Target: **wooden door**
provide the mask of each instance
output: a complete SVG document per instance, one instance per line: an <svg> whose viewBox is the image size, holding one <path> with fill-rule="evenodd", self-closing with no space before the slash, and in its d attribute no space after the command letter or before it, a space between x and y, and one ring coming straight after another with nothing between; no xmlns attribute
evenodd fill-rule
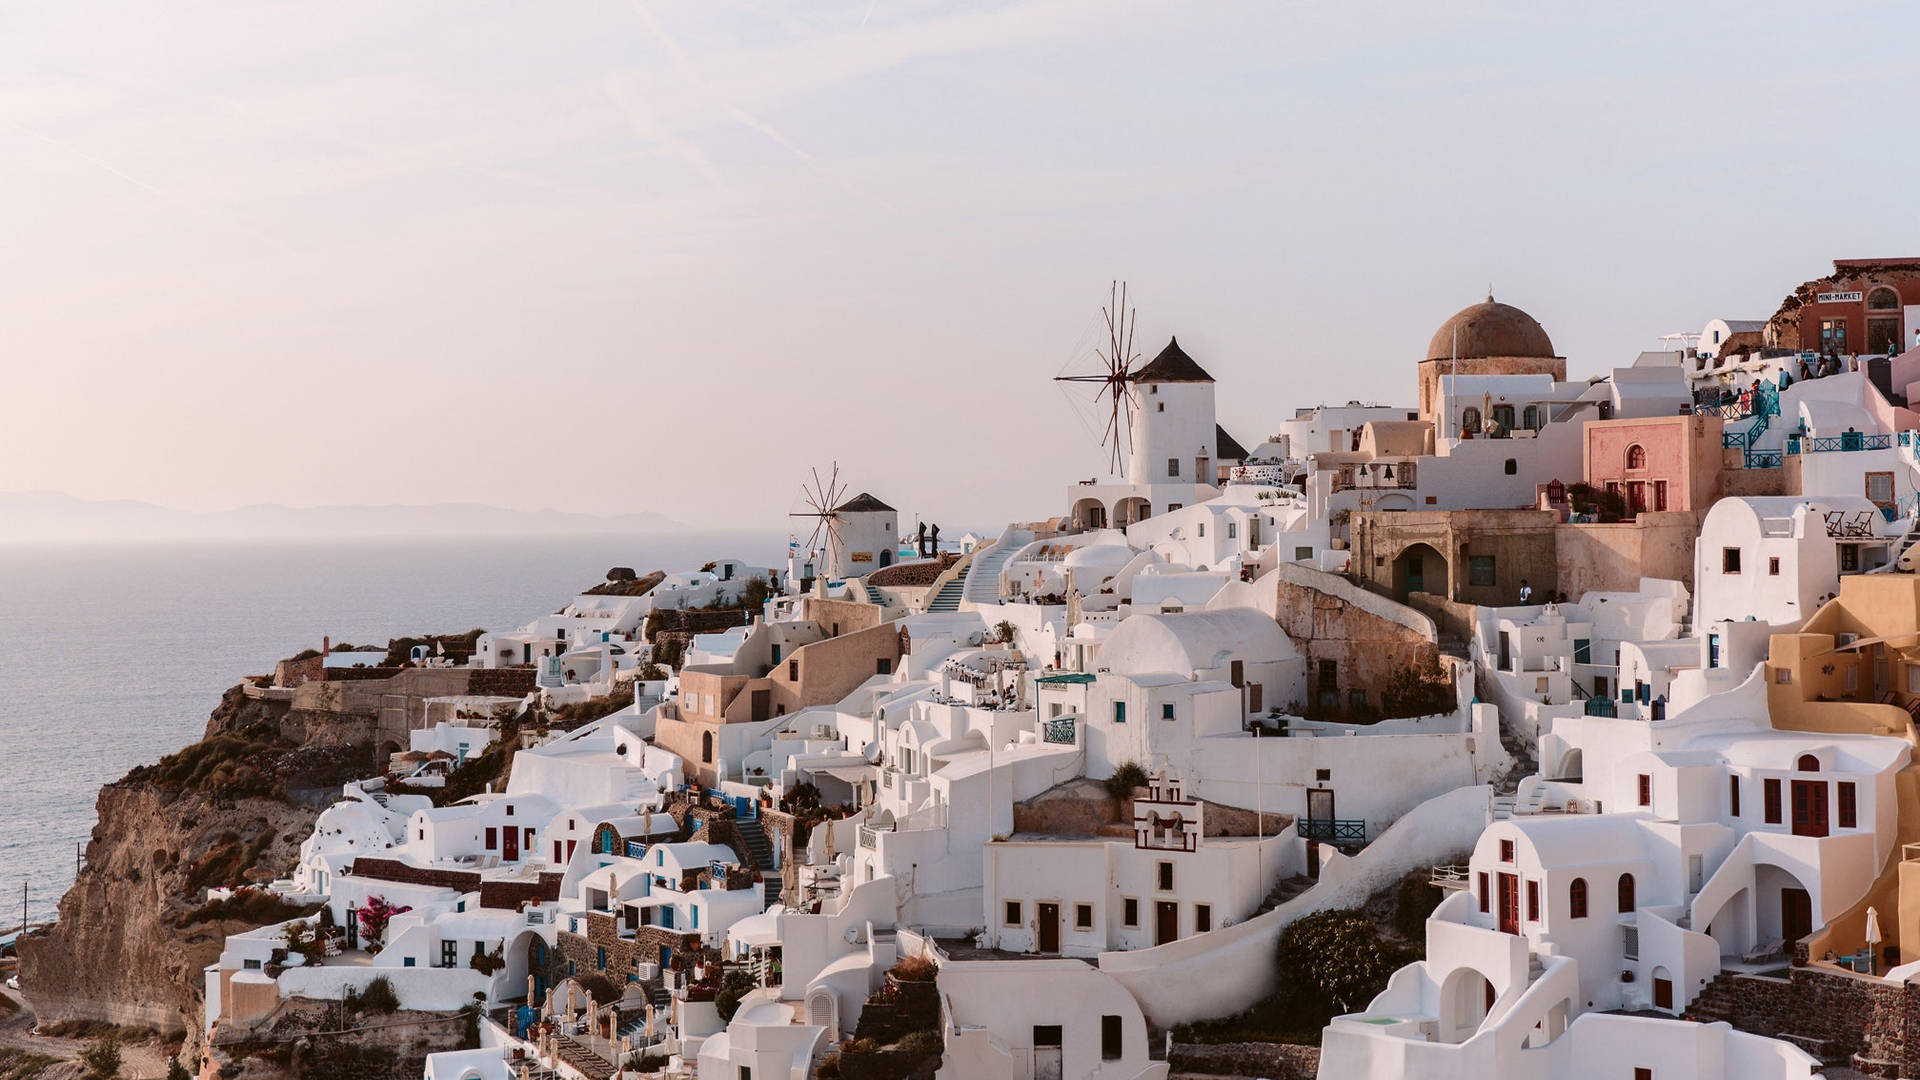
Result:
<svg viewBox="0 0 1920 1080"><path fill-rule="evenodd" d="M1499 876L1499 907L1498 912L1499 928L1501 932L1518 935L1520 928L1519 882L1517 875L1502 872Z"/></svg>
<svg viewBox="0 0 1920 1080"><path fill-rule="evenodd" d="M1656 977L1653 981L1653 1003L1655 1008L1667 1011L1673 1011L1673 983L1671 979Z"/></svg>
<svg viewBox="0 0 1920 1080"><path fill-rule="evenodd" d="M1060 952L1060 904L1042 902L1037 905L1039 922L1038 931L1038 951L1047 954L1055 954Z"/></svg>
<svg viewBox="0 0 1920 1080"><path fill-rule="evenodd" d="M1810 934L1813 928L1812 921L1810 895L1806 890L1798 888L1784 888L1780 891L1782 936L1787 954L1792 955L1794 943Z"/></svg>
<svg viewBox="0 0 1920 1080"><path fill-rule="evenodd" d="M1157 901L1156 906L1156 945L1169 943L1178 939L1178 907L1175 901Z"/></svg>
<svg viewBox="0 0 1920 1080"><path fill-rule="evenodd" d="M1307 790L1307 816L1310 821L1332 821L1335 817L1335 792L1329 788L1312 788ZM1331 839L1330 835L1326 838Z"/></svg>
<svg viewBox="0 0 1920 1080"><path fill-rule="evenodd" d="M501 830L502 838L502 861L516 861L519 856L519 830L514 827L507 827Z"/></svg>
<svg viewBox="0 0 1920 1080"><path fill-rule="evenodd" d="M1062 1046L1035 1046L1034 1051L1034 1066L1033 1070L1034 1080L1061 1080L1063 1075Z"/></svg>
<svg viewBox="0 0 1920 1080"><path fill-rule="evenodd" d="M756 722L763 722L771 718L770 690L762 688L751 691L750 705L751 713L751 721Z"/></svg>
<svg viewBox="0 0 1920 1080"><path fill-rule="evenodd" d="M1829 834L1828 805L1828 784L1824 781L1811 781L1793 780L1791 784L1792 818L1792 833L1799 836L1823 837Z"/></svg>

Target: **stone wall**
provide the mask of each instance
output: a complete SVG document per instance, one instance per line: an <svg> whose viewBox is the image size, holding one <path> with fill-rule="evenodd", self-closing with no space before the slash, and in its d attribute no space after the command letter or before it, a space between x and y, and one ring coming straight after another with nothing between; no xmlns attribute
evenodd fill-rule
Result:
<svg viewBox="0 0 1920 1080"><path fill-rule="evenodd" d="M480 907L505 910L518 910L523 903L558 901L564 874L557 872L541 872L535 882L516 880L483 880L480 885Z"/></svg>
<svg viewBox="0 0 1920 1080"><path fill-rule="evenodd" d="M1321 1052L1317 1046L1276 1043L1239 1043L1197 1044L1175 1043L1168 1058L1172 1073L1217 1076L1263 1077L1272 1080L1315 1080Z"/></svg>
<svg viewBox="0 0 1920 1080"><path fill-rule="evenodd" d="M1793 1037L1800 1042L1824 1042L1868 1075L1899 1076L1920 1075L1920 987L1811 966L1795 966L1786 979L1730 974L1722 974L1690 1006L1686 1017L1704 1021L1724 1019L1740 1030L1768 1037Z"/></svg>
<svg viewBox="0 0 1920 1080"><path fill-rule="evenodd" d="M557 949L564 960L572 963L575 975L603 974L617 985L624 984L640 963L659 964L663 948L671 951L671 965L676 970L686 970L703 958L699 934L654 926L642 926L635 929L632 937L621 937L615 918L603 913L591 912L586 915L585 935L562 930L557 934ZM600 952L604 948L606 955L606 967L600 967Z"/></svg>
<svg viewBox="0 0 1920 1080"><path fill-rule="evenodd" d="M1383 708L1382 692L1397 671L1439 662L1437 644L1424 633L1355 603L1347 580L1334 575L1286 570L1270 575L1274 580L1276 622L1307 659L1308 699L1298 703L1314 714L1322 713L1317 692L1322 662L1334 664L1336 711L1346 711L1361 694L1369 706ZM1273 700L1269 705L1286 707L1290 702Z"/></svg>

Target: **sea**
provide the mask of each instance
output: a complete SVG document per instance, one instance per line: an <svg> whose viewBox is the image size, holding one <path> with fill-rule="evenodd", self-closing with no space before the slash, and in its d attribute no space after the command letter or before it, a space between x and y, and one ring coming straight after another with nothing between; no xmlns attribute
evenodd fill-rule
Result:
<svg viewBox="0 0 1920 1080"><path fill-rule="evenodd" d="M52 919L94 826L96 793L102 785L199 739L224 689L330 637L334 643L381 644L395 636L513 627L558 609L614 567L689 571L712 559L734 557L753 565L779 566L785 557L785 534L676 532L627 536L329 541L114 543L0 546L0 932L19 923L23 888L28 922Z"/></svg>

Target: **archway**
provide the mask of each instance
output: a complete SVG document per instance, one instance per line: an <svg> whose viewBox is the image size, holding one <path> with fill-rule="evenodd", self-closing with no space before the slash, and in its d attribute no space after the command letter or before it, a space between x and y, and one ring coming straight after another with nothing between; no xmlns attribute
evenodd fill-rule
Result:
<svg viewBox="0 0 1920 1080"><path fill-rule="evenodd" d="M1117 501L1113 510L1113 527L1123 529L1129 525L1147 518L1151 516L1151 505L1147 499L1139 497L1126 497Z"/></svg>
<svg viewBox="0 0 1920 1080"><path fill-rule="evenodd" d="M1410 594L1420 592L1444 596L1450 596L1450 576L1448 563L1444 555L1429 544L1419 543L1405 548L1394 561L1393 568L1394 591L1398 599L1405 601Z"/></svg>
<svg viewBox="0 0 1920 1080"><path fill-rule="evenodd" d="M1463 967L1452 972L1443 983L1440 996L1440 1013L1438 1019L1440 1042L1452 1044L1463 1042L1475 1033L1488 1014L1496 996L1491 982L1477 969Z"/></svg>
<svg viewBox="0 0 1920 1080"><path fill-rule="evenodd" d="M1754 935L1755 929L1754 894L1752 888L1742 887L1729 897L1712 913L1700 913L1705 919L1697 919L1695 926L1705 927L1705 932L1715 941L1722 957L1737 957L1753 951L1756 943Z"/></svg>
<svg viewBox="0 0 1920 1080"><path fill-rule="evenodd" d="M1583 754L1581 748L1576 747L1567 751L1561 758L1555 779L1567 782L1583 782Z"/></svg>
<svg viewBox="0 0 1920 1080"><path fill-rule="evenodd" d="M1372 507L1375 512L1402 512L1416 509L1414 501L1410 496L1399 494L1381 495Z"/></svg>
<svg viewBox="0 0 1920 1080"><path fill-rule="evenodd" d="M1754 940L1763 945L1778 941L1784 952L1791 954L1795 943L1824 924L1817 902L1817 894L1805 886L1793 873L1776 865L1760 864L1755 866Z"/></svg>
<svg viewBox="0 0 1920 1080"><path fill-rule="evenodd" d="M1073 504L1071 515L1073 526L1078 529L1101 529L1106 527L1107 516L1105 507L1098 498L1082 498Z"/></svg>

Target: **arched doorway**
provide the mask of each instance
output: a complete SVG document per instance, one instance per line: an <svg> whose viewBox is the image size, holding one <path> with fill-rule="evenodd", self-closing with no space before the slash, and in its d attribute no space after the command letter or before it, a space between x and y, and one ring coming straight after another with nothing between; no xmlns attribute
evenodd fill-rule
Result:
<svg viewBox="0 0 1920 1080"><path fill-rule="evenodd" d="M1074 503L1071 516L1075 528L1088 530L1105 528L1107 519L1106 509L1098 498L1083 498Z"/></svg>
<svg viewBox="0 0 1920 1080"><path fill-rule="evenodd" d="M1491 982L1475 968L1460 968L1451 973L1443 983L1440 998L1439 1034L1441 1042L1452 1044L1463 1042L1475 1033L1490 1011L1496 996Z"/></svg>
<svg viewBox="0 0 1920 1080"><path fill-rule="evenodd" d="M1394 562L1394 593L1404 602L1411 593L1423 592L1443 596L1450 595L1449 567L1446 558L1431 545L1420 543L1404 548Z"/></svg>
<svg viewBox="0 0 1920 1080"><path fill-rule="evenodd" d="M1139 497L1127 497L1116 502L1113 512L1113 527L1123 529L1129 525L1151 516L1150 502L1146 499Z"/></svg>

